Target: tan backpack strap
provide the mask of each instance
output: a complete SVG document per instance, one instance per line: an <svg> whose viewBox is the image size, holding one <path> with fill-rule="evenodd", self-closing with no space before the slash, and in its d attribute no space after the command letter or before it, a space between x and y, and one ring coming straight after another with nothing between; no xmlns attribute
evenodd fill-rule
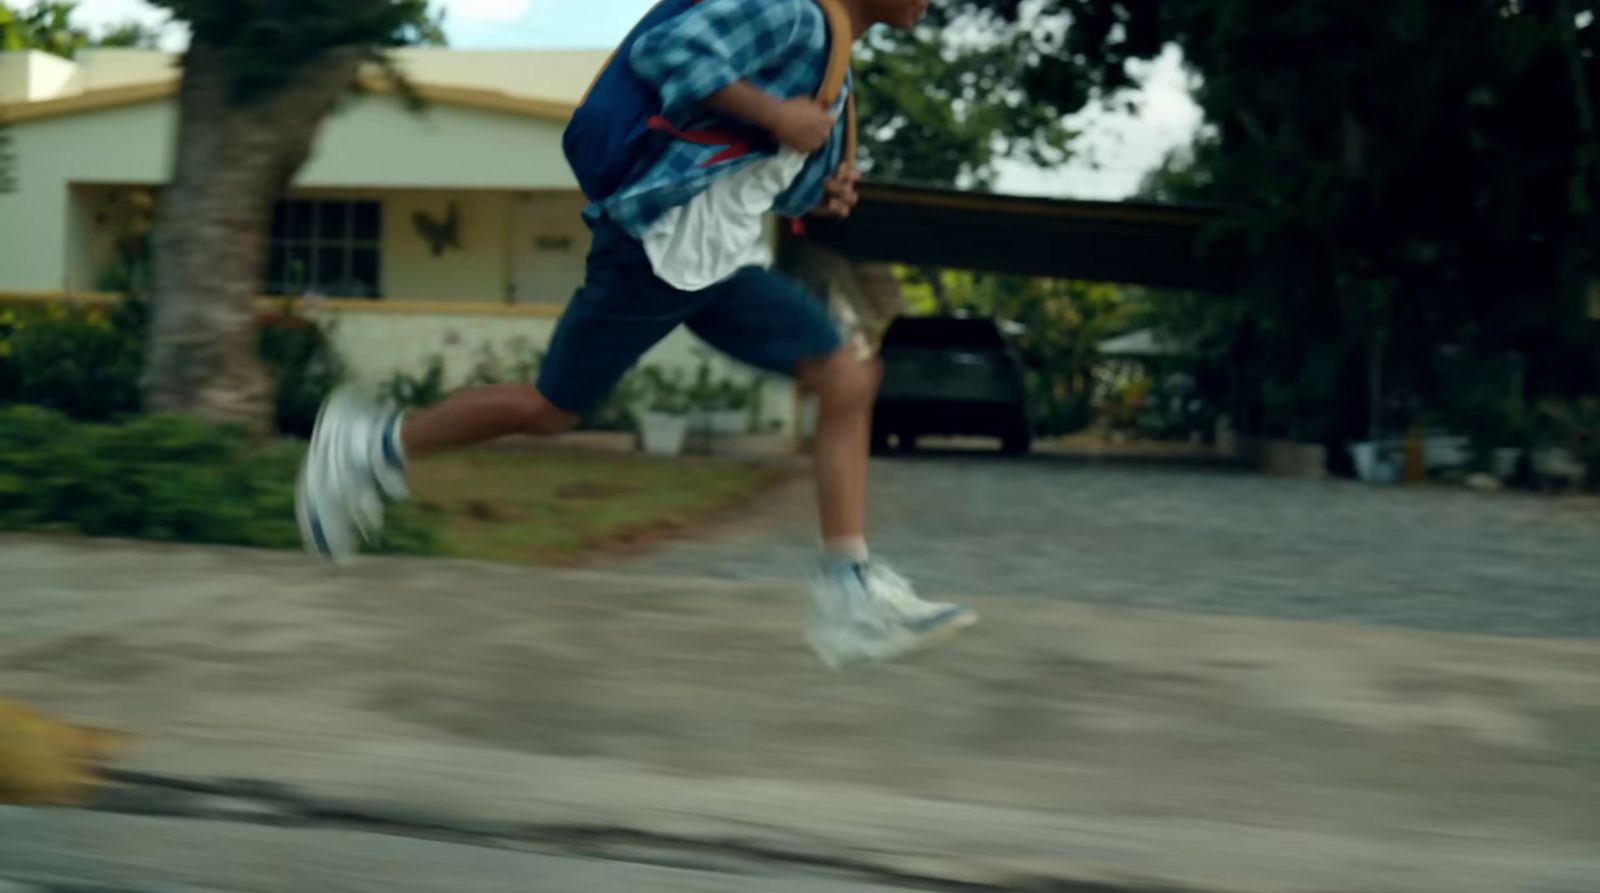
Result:
<svg viewBox="0 0 1600 893"><path fill-rule="evenodd" d="M856 105L853 91L847 98L845 111L846 123L845 141L841 158L841 163L849 163L854 164L857 158L857 128Z"/></svg>
<svg viewBox="0 0 1600 893"><path fill-rule="evenodd" d="M817 0L827 19L830 33L830 56L817 97L830 107L838 99L850 67L852 45L854 36L849 13L839 0Z"/></svg>
<svg viewBox="0 0 1600 893"><path fill-rule="evenodd" d="M819 99L830 106L837 101L849 72L854 35L849 13L840 0L817 0L827 19L830 35L830 55L821 86L817 94ZM857 128L855 98L853 93L846 98L846 130L842 162L854 163L857 152Z"/></svg>

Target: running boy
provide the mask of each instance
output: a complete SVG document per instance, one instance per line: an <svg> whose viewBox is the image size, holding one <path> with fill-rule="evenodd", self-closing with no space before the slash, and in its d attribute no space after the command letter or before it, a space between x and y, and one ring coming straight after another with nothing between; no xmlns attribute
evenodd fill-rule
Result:
<svg viewBox="0 0 1600 893"><path fill-rule="evenodd" d="M766 213L848 215L856 201L854 166L843 158L846 126L838 114L842 101L826 108L813 94L828 65L830 30L819 0L704 0L640 35L624 61L660 94L661 117L677 126L764 134L761 150L739 154L695 140L672 140L614 191L583 211L594 236L585 279L557 326L536 383L469 388L430 408L404 413L370 404L348 389L335 394L323 409L297 487L297 515L307 546L329 559L343 559L382 528L384 501L406 497L406 465L429 455L514 434L543 435L566 431L599 402L648 349L681 324L737 361L790 377L820 399L814 453L823 548L812 581L808 642L828 666L893 658L976 621L966 608L920 600L905 579L869 555L865 533L870 425L878 378L876 366L845 346L823 307L792 281L772 271L761 222ZM921 20L928 0L830 0L847 10L854 38L878 22L907 29Z"/></svg>

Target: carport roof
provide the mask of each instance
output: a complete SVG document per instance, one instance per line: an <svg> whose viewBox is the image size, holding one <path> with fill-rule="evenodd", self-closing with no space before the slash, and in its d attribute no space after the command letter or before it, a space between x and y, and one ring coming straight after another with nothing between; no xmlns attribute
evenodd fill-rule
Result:
<svg viewBox="0 0 1600 893"><path fill-rule="evenodd" d="M1213 290L1228 288L1237 281L1243 264L1206 244L1205 231L1229 217L1224 209L1151 203L1068 200L983 194L897 184L868 183L861 186L861 202L847 221L807 220L806 236L855 260L903 263L1165 287Z"/></svg>

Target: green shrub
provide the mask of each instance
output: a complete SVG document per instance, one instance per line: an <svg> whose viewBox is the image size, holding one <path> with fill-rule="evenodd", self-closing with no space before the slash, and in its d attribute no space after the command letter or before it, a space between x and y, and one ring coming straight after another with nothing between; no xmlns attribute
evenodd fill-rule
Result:
<svg viewBox="0 0 1600 893"><path fill-rule="evenodd" d="M76 532L88 535L277 548L300 548L293 508L293 485L302 447L292 442L254 448L242 433L183 418L146 416L121 425L83 424L43 409L25 406L0 409L0 529ZM439 540L430 526L408 513L397 517L382 551L437 553Z"/></svg>
<svg viewBox="0 0 1600 893"><path fill-rule="evenodd" d="M16 366L13 356L15 347L14 340L15 334L24 323L23 316L13 309L0 307L0 405L17 402L20 391L20 373Z"/></svg>
<svg viewBox="0 0 1600 893"><path fill-rule="evenodd" d="M426 367L421 374L415 375L402 371L397 371L381 386L380 391L384 399L403 409L416 409L432 405L442 400L448 393L444 386L445 371L443 357L433 354L428 360Z"/></svg>
<svg viewBox="0 0 1600 893"><path fill-rule="evenodd" d="M259 348L262 359L277 381L275 424L279 433L305 439L311 435L319 409L328 395L344 378L344 367L333 346L328 329L286 309L282 311L264 315L259 320Z"/></svg>
<svg viewBox="0 0 1600 893"><path fill-rule="evenodd" d="M545 357L544 351L540 349L528 337L518 336L507 341L505 358L492 342L486 342L480 346L476 363L466 382L466 386L488 385L510 383L519 384L535 382Z"/></svg>
<svg viewBox="0 0 1600 893"><path fill-rule="evenodd" d="M637 410L645 398L645 377L641 370L636 369L626 374L598 405L580 420L579 429L589 431L622 432L634 432L637 428Z"/></svg>
<svg viewBox="0 0 1600 893"><path fill-rule="evenodd" d="M504 354L489 342L479 348L473 368L460 388L447 388L445 360L439 354L430 355L420 372L397 371L378 387L382 398L402 408L415 409L436 404L462 388L509 383L536 383L544 355L529 339L519 337L509 340ZM647 390L645 373L636 370L626 375L598 406L580 419L578 429L590 431L630 432L636 429L635 410L644 399Z"/></svg>
<svg viewBox="0 0 1600 893"><path fill-rule="evenodd" d="M1600 399L1588 397L1574 400L1546 400L1539 405L1535 425L1539 438L1545 445L1566 449L1577 462L1587 466L1590 482L1600 484Z"/></svg>
<svg viewBox="0 0 1600 893"><path fill-rule="evenodd" d="M144 318L142 307L120 305L111 309L53 307L5 313L6 325L0 331L0 351L6 368L0 371L0 401L37 404L83 420L103 421L137 413L140 407L139 378L142 370Z"/></svg>
<svg viewBox="0 0 1600 893"><path fill-rule="evenodd" d="M142 408L141 388L149 305L130 298L108 308L55 306L0 310L0 404L31 404L55 410L81 421L110 421L138 414ZM344 370L325 328L287 308L260 317L259 355L277 382L275 422L280 433L307 438L324 397L343 379Z"/></svg>

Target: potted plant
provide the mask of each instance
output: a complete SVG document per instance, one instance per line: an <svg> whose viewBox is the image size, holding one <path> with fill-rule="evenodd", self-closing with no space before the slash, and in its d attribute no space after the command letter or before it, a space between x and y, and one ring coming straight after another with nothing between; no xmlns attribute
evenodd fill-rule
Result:
<svg viewBox="0 0 1600 893"><path fill-rule="evenodd" d="M1590 473L1600 461L1600 400L1587 398L1575 401L1547 400L1539 407L1538 416L1539 442L1530 457L1535 476L1545 485L1560 483L1579 489L1587 483Z"/></svg>
<svg viewBox="0 0 1600 893"><path fill-rule="evenodd" d="M682 454L688 433L692 406L691 389L683 384L681 375L669 375L657 368L651 367L643 372L643 388L646 399L643 410L638 414L640 440L645 452L652 455L675 456Z"/></svg>
<svg viewBox="0 0 1600 893"><path fill-rule="evenodd" d="M690 432L702 438L741 436L750 433L755 408L759 400L761 385L760 379L752 376L748 381L742 382L732 376L718 377L714 374L711 354L706 351L695 351L700 361L686 390L686 399L691 417ZM698 442L696 448L709 449L710 443Z"/></svg>
<svg viewBox="0 0 1600 893"><path fill-rule="evenodd" d="M1371 440L1351 444L1348 449L1354 463L1357 479L1365 483L1393 484L1399 480L1404 450L1403 442L1396 440Z"/></svg>
<svg viewBox="0 0 1600 893"><path fill-rule="evenodd" d="M1503 482L1510 482L1522 473L1522 463L1532 436L1532 424L1526 406L1519 400L1507 400L1497 407L1495 418L1496 424L1484 439L1488 447L1490 469L1494 476Z"/></svg>
<svg viewBox="0 0 1600 893"><path fill-rule="evenodd" d="M706 426L711 434L719 436L739 436L748 434L751 428L751 411L756 383L741 384L731 379L724 379L715 385L706 404Z"/></svg>

